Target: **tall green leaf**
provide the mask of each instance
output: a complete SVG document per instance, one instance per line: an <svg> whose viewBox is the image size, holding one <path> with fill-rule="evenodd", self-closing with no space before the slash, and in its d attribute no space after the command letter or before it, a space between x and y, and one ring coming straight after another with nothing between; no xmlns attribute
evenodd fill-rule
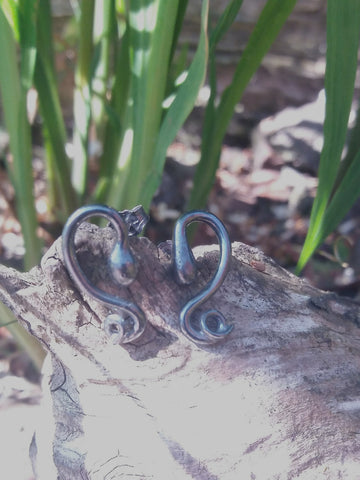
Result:
<svg viewBox="0 0 360 480"><path fill-rule="evenodd" d="M211 53L215 53L215 49L221 39L226 33L229 29L235 20L238 14L244 0L231 0L228 4L224 10L210 36L209 45Z"/></svg>
<svg viewBox="0 0 360 480"><path fill-rule="evenodd" d="M119 154L128 100L130 84L129 32L126 28L121 39L121 45L117 49L115 56L115 74L114 83L111 94L111 101L106 110L108 117L104 135L103 152L100 161L100 167L99 176L94 197L95 203L103 203L106 199L115 175L116 162Z"/></svg>
<svg viewBox="0 0 360 480"><path fill-rule="evenodd" d="M59 220L64 221L76 207L76 196L71 184L70 163L65 151L66 138L66 132L57 87L57 82L54 63L54 56L51 25L52 21L50 6L48 0L40 0L37 27L37 56L34 75L34 83L38 93L42 118L43 136L46 149L46 165L49 197L51 209L56 213Z"/></svg>
<svg viewBox="0 0 360 480"><path fill-rule="evenodd" d="M106 108L108 87L110 72L110 53L114 38L115 28L115 4L114 0L96 0L95 4L94 27L94 48L97 53L93 67L94 72L92 76L92 115L97 131L97 140L103 143L104 137Z"/></svg>
<svg viewBox="0 0 360 480"><path fill-rule="evenodd" d="M309 229L296 270L301 271L316 249L327 236L327 231L324 227L324 217L333 189L339 169L340 162L345 143L351 106L353 97L358 55L360 27L360 0L349 0L340 2L336 0L329 0L327 14L327 46L325 84L326 98L326 108L324 128L324 143L321 155L318 177L319 181L317 192L311 215Z"/></svg>
<svg viewBox="0 0 360 480"><path fill-rule="evenodd" d="M5 326L10 332L13 337L17 343L19 347L23 348L26 350L38 371L40 372L43 364L44 359L46 355L39 341L33 336L28 333L18 322L11 311L2 303L0 301L0 327Z"/></svg>
<svg viewBox="0 0 360 480"><path fill-rule="evenodd" d="M337 226L349 210L359 196L360 194L360 152L359 150L353 161L349 167L336 191L327 207L322 219L321 232L322 238L325 239Z"/></svg>
<svg viewBox="0 0 360 480"><path fill-rule="evenodd" d="M201 24L201 31L198 46L192 62L186 75L186 78L178 89L174 98L164 118L158 135L155 149L153 166L144 180L141 190L142 192L142 201L144 205L149 206L151 199L160 183L166 157L166 153L169 146L174 139L178 131L193 108L200 88L204 81L206 73L208 54L208 43L207 28L209 5L208 0L204 0L202 5Z"/></svg>
<svg viewBox="0 0 360 480"><path fill-rule="evenodd" d="M15 39L20 45L20 53L21 57L20 68L20 80L24 89L27 90L32 86L33 75L35 66L36 54L36 22L38 7L38 0L0 0L0 7L11 29Z"/></svg>
<svg viewBox="0 0 360 480"><path fill-rule="evenodd" d="M108 202L118 208L127 208L142 200L144 179L153 166L156 141L162 116L162 109L173 36L173 31L178 10L178 1L158 0L134 0L129 3L129 26L130 68L131 74L128 106L125 117L121 149L111 189L109 193Z"/></svg>
<svg viewBox="0 0 360 480"><path fill-rule="evenodd" d="M17 0L0 0L0 7L13 33L16 42L20 43L20 38L19 9Z"/></svg>
<svg viewBox="0 0 360 480"><path fill-rule="evenodd" d="M20 32L21 60L20 76L23 87L26 90L31 89L33 82L33 76L35 67L36 55L36 25L38 5L38 0L20 0L18 3L19 27Z"/></svg>
<svg viewBox="0 0 360 480"><path fill-rule="evenodd" d="M185 15L189 0L179 0L178 7L175 24L173 32L172 46L170 56L170 63L172 62L175 52L178 46L178 42L183 25Z"/></svg>
<svg viewBox="0 0 360 480"><path fill-rule="evenodd" d="M74 153L74 157L72 175L72 184L80 200L83 200L86 192L88 168L88 141L89 129L91 118L91 70L93 54L93 29L95 0L82 0L79 22L79 27L80 33L79 40L77 64L75 74L74 109L74 133L73 137Z"/></svg>
<svg viewBox="0 0 360 480"><path fill-rule="evenodd" d="M12 155L12 162L8 164L8 170L15 189L17 213L21 224L26 250L24 262L26 270L39 262L41 245L36 233L37 223L33 194L32 155L30 128L27 118L26 101L27 87L30 83L33 66L33 59L31 54L21 55L21 62L28 63L25 68L20 67L21 73L19 73L14 35L1 7L0 10L0 56L2 63L7 68L0 68L0 88L5 122L10 138L10 147ZM25 45L28 41L32 46L32 41L20 34L20 40L24 39ZM32 16L28 21L36 21Z"/></svg>
<svg viewBox="0 0 360 480"><path fill-rule="evenodd" d="M347 146L347 150L346 155L340 164L338 172L334 186L332 194L335 193L342 182L346 174L354 161L355 161L357 153L360 151L360 105L357 111L355 123L351 131L349 142Z"/></svg>
<svg viewBox="0 0 360 480"><path fill-rule="evenodd" d="M250 80L260 65L263 58L271 46L295 5L297 0L268 0L261 13L240 60L237 65L234 76L230 84L223 93L218 107L209 108L207 112L209 117L205 119L205 126L203 134L201 157L194 179L194 186L189 203L189 208L200 208L204 207L208 195L212 187L220 157L222 142L236 105L240 100L244 91ZM226 9L226 13L229 17L221 22L224 29L229 27L231 18L234 18L234 10L242 4L233 0L232 4ZM214 39L221 38L222 32L215 29Z"/></svg>

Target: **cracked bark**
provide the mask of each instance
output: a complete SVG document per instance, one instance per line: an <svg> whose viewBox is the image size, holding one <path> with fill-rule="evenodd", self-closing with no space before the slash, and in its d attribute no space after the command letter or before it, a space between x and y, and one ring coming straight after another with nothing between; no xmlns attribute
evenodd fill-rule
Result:
<svg viewBox="0 0 360 480"><path fill-rule="evenodd" d="M283 270L257 250L238 243L233 244L232 267L221 289L206 303L205 308L217 307L234 325L234 330L225 341L210 347L197 347L179 332L178 315L182 306L208 281L217 265L217 246L196 249L200 271L196 282L190 286L178 287L171 273L169 243L156 247L144 238L132 239L131 246L140 263L139 275L129 288L120 288L113 283L106 266L106 260L113 242L113 231L84 224L76 237L78 258L88 276L101 288L136 302L146 314L148 322L145 333L135 343L124 346L112 345L102 329L102 322L108 312L107 308L77 290L68 276L62 262L61 241L57 241L43 259L41 265L25 274L0 266L0 299L9 306L29 332L41 341L49 353L44 370L44 387L43 422L38 426L32 451L39 479L109 479L134 478L164 480L174 479L229 480L235 479L360 479L360 309L357 303L315 289Z"/></svg>

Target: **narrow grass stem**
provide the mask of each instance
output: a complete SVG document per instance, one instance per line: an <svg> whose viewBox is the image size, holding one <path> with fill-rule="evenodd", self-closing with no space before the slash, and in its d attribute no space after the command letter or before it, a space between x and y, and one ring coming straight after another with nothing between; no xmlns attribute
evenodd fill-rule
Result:
<svg viewBox="0 0 360 480"><path fill-rule="evenodd" d="M34 364L38 371L40 371L46 354L38 340L37 340L24 329L18 322L12 313L4 304L0 302L0 327L6 324L6 327L10 332L17 344L27 352Z"/></svg>
<svg viewBox="0 0 360 480"><path fill-rule="evenodd" d="M236 68L234 76L230 84L222 94L219 105L216 109L206 110L210 118L204 119L207 124L202 141L201 158L194 179L194 186L189 201L188 208L203 208L214 181L216 171L218 167L223 139L234 111L236 105L240 100L245 89L253 75L259 67L264 56L272 44L286 20L296 4L296 0L274 0L266 4L258 20L240 60ZM215 55L214 50L210 54Z"/></svg>
<svg viewBox="0 0 360 480"><path fill-rule="evenodd" d="M114 180L109 196L109 203L116 208L127 208L139 203L144 204L142 196L144 180L153 167L155 146L163 111L162 103L164 99L168 67L171 50L173 31L177 13L178 1L157 0L150 3L143 0L135 0L130 3L129 20L129 41L132 61L131 66L130 99L123 132L123 142L119 157ZM144 205L145 209L150 205Z"/></svg>
<svg viewBox="0 0 360 480"><path fill-rule="evenodd" d="M10 146L12 155L7 164L8 171L15 189L17 214L20 220L25 246L24 267L28 269L35 265L40 260L41 244L37 234L37 221L33 193L32 156L30 128L27 118L26 101L27 92L20 80L17 62L16 47L12 31L0 8L0 57L6 68L0 68L0 86L5 123L10 137Z"/></svg>
<svg viewBox="0 0 360 480"><path fill-rule="evenodd" d="M350 112L353 98L358 60L360 21L360 0L350 0L346 2L339 2L335 0L329 0L327 10L327 43L325 79L326 107L324 127L324 143L320 158L318 177L319 181L316 195L311 213L309 229L299 259L296 272L300 273L317 248L326 237L328 233L328 225L332 223L327 214L330 200L336 197L337 201L331 207L334 218L342 218L338 214L346 206L346 210L351 207L353 200L353 191L348 191L343 183L348 174L354 167L353 162L346 161L346 172L339 168L346 140ZM336 193L341 187L344 204L341 206L341 197ZM352 150L359 145L358 141L351 145ZM334 191L334 186L338 177L340 183ZM356 167L353 171L353 179L356 172ZM333 224L334 229L337 224Z"/></svg>
<svg viewBox="0 0 360 480"><path fill-rule="evenodd" d="M95 6L94 25L94 46L96 63L94 69L94 74L92 80L92 117L95 123L98 141L103 142L104 137L105 125L106 106L107 100L106 96L108 91L110 72L110 49L113 43L115 29L114 25L115 7L114 0L96 0Z"/></svg>
<svg viewBox="0 0 360 480"><path fill-rule="evenodd" d="M43 134L46 151L46 164L49 195L51 209L60 221L64 221L77 206L76 196L71 184L70 163L65 151L66 135L65 127L60 105L54 63L54 56L51 24L52 20L50 6L48 0L40 0L37 27L37 47L38 53L35 68L34 81L39 97L41 112L43 119Z"/></svg>
<svg viewBox="0 0 360 480"><path fill-rule="evenodd" d="M101 203L105 202L110 190L110 186L114 180L115 170L116 165L119 155L127 107L129 110L128 101L130 82L129 34L125 21L120 20L121 24L118 28L120 36L123 29L121 43L116 45L114 58L115 64L114 68L115 74L114 84L111 93L111 100L108 106L108 120L106 124L104 135L103 150L100 162L100 167L99 176L94 197L95 203Z"/></svg>
<svg viewBox="0 0 360 480"><path fill-rule="evenodd" d="M79 198L83 199L86 193L88 164L88 137L91 115L91 66L93 51L93 28L95 0L82 0L81 4L80 23L80 31L78 55L77 66L75 74L74 109L74 134L73 139L74 149L74 153L72 177L72 184Z"/></svg>

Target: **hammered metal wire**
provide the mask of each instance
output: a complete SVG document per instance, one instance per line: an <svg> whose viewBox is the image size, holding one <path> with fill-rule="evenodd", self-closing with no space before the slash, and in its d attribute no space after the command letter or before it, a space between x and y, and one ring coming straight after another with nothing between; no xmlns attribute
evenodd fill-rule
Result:
<svg viewBox="0 0 360 480"><path fill-rule="evenodd" d="M180 312L180 326L182 331L188 338L196 343L210 345L226 337L233 330L233 325L229 325L224 317L218 310L212 309L204 312L200 317L199 325L196 329L192 319L192 313L214 294L222 284L229 270L231 258L231 245L226 228L220 220L214 215L208 212L192 211L182 216L177 222L174 229L172 248L172 257L173 267L176 279L179 284L189 284L193 282L196 276L197 269L194 257L186 236L186 227L193 222L203 222L212 227L217 235L220 247L220 258L217 270L211 281L193 298L187 302Z"/></svg>
<svg viewBox="0 0 360 480"><path fill-rule="evenodd" d="M133 303L116 296L109 294L93 285L85 275L77 259L75 248L75 234L81 223L92 217L103 217L107 219L115 230L117 238L109 260L109 265L114 279L122 286L127 286L135 279L137 272L137 263L129 247L128 234L129 228L135 234L140 233L146 222L146 215L140 206L131 211L119 212L109 207L101 205L82 206L70 216L63 229L62 240L63 254L66 268L77 287L110 308L112 313L105 318L104 325L105 331L114 343L127 343L135 340L143 333L146 323L145 315L141 309Z"/></svg>
<svg viewBox="0 0 360 480"><path fill-rule="evenodd" d="M93 205L80 208L70 216L63 230L63 252L65 264L73 280L80 289L109 307L111 312L104 320L104 330L114 343L128 343L139 337L145 329L146 321L143 311L136 305L119 297L110 294L94 286L86 276L79 264L75 249L75 235L77 230L82 223L91 217L98 216L106 218L115 230L117 238L109 259L109 265L113 277L120 285L127 286L133 281L137 273L137 263L130 249L128 237L134 235L138 235L143 229L149 218L141 206L120 212L104 205ZM187 302L180 312L180 326L183 333L191 340L197 343L207 345L212 344L226 337L233 330L233 325L229 325L222 313L215 309L207 310L201 314L197 323L193 322L193 312L215 293L222 284L228 272L231 258L231 244L226 229L221 221L214 215L208 212L194 211L182 216L175 225L173 236L172 257L173 267L176 279L179 284L190 284L195 280L197 272L196 262L186 236L186 227L193 222L203 222L213 228L217 236L220 247L220 260L214 276L208 284L193 298Z"/></svg>

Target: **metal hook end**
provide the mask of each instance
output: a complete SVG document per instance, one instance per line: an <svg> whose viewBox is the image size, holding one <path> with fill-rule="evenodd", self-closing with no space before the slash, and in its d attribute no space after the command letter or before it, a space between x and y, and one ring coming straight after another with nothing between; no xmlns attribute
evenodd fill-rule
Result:
<svg viewBox="0 0 360 480"><path fill-rule="evenodd" d="M200 315L199 324L195 326L197 322L193 322L191 315L194 309L193 307L190 312L185 306L181 312L180 317L180 327L183 334L189 339L197 344L208 345L215 344L229 335L233 329L233 324L228 324L224 316L216 309L212 309L204 312Z"/></svg>
<svg viewBox="0 0 360 480"><path fill-rule="evenodd" d="M145 329L146 323L144 316L131 314L130 315L127 311L126 314L114 313L107 316L104 322L104 331L111 340L113 344L123 344L132 342L141 336Z"/></svg>
<svg viewBox="0 0 360 480"><path fill-rule="evenodd" d="M228 325L225 318L217 309L212 309L203 313L200 318L200 322L201 330L209 343L214 343L223 338L230 333L233 329L233 325Z"/></svg>
<svg viewBox="0 0 360 480"><path fill-rule="evenodd" d="M233 329L232 325L227 324L224 316L218 311L213 309L205 312L201 315L198 328L195 327L192 321L192 313L212 295L216 292L223 282L226 276L230 266L231 256L231 245L228 234L224 225L215 215L207 212L195 211L185 214L180 218L175 226L173 238L173 266L177 282L184 284L191 284L196 275L196 266L194 257L186 237L186 227L191 223L197 221L204 222L213 228L217 236L220 246L220 261L216 272L212 280L193 298L187 302L180 314L180 326L183 333L191 340L197 343L204 344L212 344L227 336Z"/></svg>

